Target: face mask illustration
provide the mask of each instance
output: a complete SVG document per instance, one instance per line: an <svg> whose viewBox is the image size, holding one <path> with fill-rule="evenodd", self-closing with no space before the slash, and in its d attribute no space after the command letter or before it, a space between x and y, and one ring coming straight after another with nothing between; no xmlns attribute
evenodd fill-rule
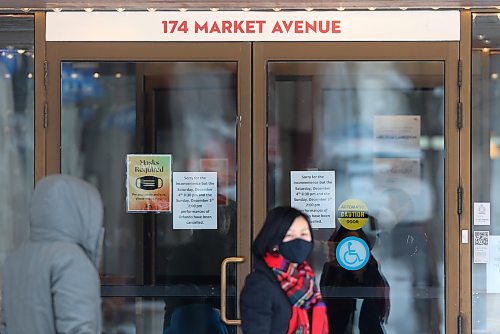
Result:
<svg viewBox="0 0 500 334"><path fill-rule="evenodd" d="M163 180L160 178L153 176L142 176L144 177L137 178L136 181L136 187L140 189L147 190L155 190L163 187Z"/></svg>

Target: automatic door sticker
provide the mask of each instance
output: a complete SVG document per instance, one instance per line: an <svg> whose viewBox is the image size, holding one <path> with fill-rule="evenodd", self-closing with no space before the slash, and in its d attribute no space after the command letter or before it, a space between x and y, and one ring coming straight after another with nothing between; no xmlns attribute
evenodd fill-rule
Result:
<svg viewBox="0 0 500 334"><path fill-rule="evenodd" d="M153 176L142 176L144 177L137 178L136 181L136 187L140 189L147 190L155 190L163 187L163 180L160 178Z"/></svg>
<svg viewBox="0 0 500 334"><path fill-rule="evenodd" d="M363 268L367 263L369 259L370 253L368 245L362 239L355 237L351 236L344 239L338 244L336 251L336 257L339 264L345 269L354 271Z"/></svg>
<svg viewBox="0 0 500 334"><path fill-rule="evenodd" d="M368 208L365 203L360 200L356 199L349 199L341 203L338 210L338 220L342 226L349 230L356 230L360 229L367 223L368 219Z"/></svg>

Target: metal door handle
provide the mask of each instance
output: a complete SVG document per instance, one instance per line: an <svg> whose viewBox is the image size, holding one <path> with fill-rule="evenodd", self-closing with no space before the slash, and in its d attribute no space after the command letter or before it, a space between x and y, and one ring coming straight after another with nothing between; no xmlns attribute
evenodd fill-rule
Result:
<svg viewBox="0 0 500 334"><path fill-rule="evenodd" d="M221 294L220 292L221 299L221 318L224 323L228 325L241 325L241 320L237 319L235 320L231 320L227 319L226 311L227 309L226 298L227 300L227 265L230 263L241 263L245 261L245 258L241 257L230 257L223 260L221 264Z"/></svg>

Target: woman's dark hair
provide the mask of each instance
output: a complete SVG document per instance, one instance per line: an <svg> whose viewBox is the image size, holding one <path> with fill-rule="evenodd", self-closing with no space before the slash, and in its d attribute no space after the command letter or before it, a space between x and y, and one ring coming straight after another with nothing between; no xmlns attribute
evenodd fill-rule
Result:
<svg viewBox="0 0 500 334"><path fill-rule="evenodd" d="M298 217L303 217L308 223L309 228L311 232L311 238L312 236L312 231L309 217L301 211L292 207L286 206L280 206L269 211L263 226L253 243L253 254L262 258L267 252L271 252L273 248L278 245L282 241L293 222Z"/></svg>

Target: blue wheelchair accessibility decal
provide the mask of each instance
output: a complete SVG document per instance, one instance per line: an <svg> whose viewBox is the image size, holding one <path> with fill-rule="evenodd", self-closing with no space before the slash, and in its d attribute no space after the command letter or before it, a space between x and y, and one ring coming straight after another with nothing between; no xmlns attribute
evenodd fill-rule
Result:
<svg viewBox="0 0 500 334"><path fill-rule="evenodd" d="M369 259L370 253L368 245L362 239L355 237L351 236L344 239L340 241L336 249L336 257L339 264L344 268L348 270L356 270L360 269L366 265Z"/></svg>

